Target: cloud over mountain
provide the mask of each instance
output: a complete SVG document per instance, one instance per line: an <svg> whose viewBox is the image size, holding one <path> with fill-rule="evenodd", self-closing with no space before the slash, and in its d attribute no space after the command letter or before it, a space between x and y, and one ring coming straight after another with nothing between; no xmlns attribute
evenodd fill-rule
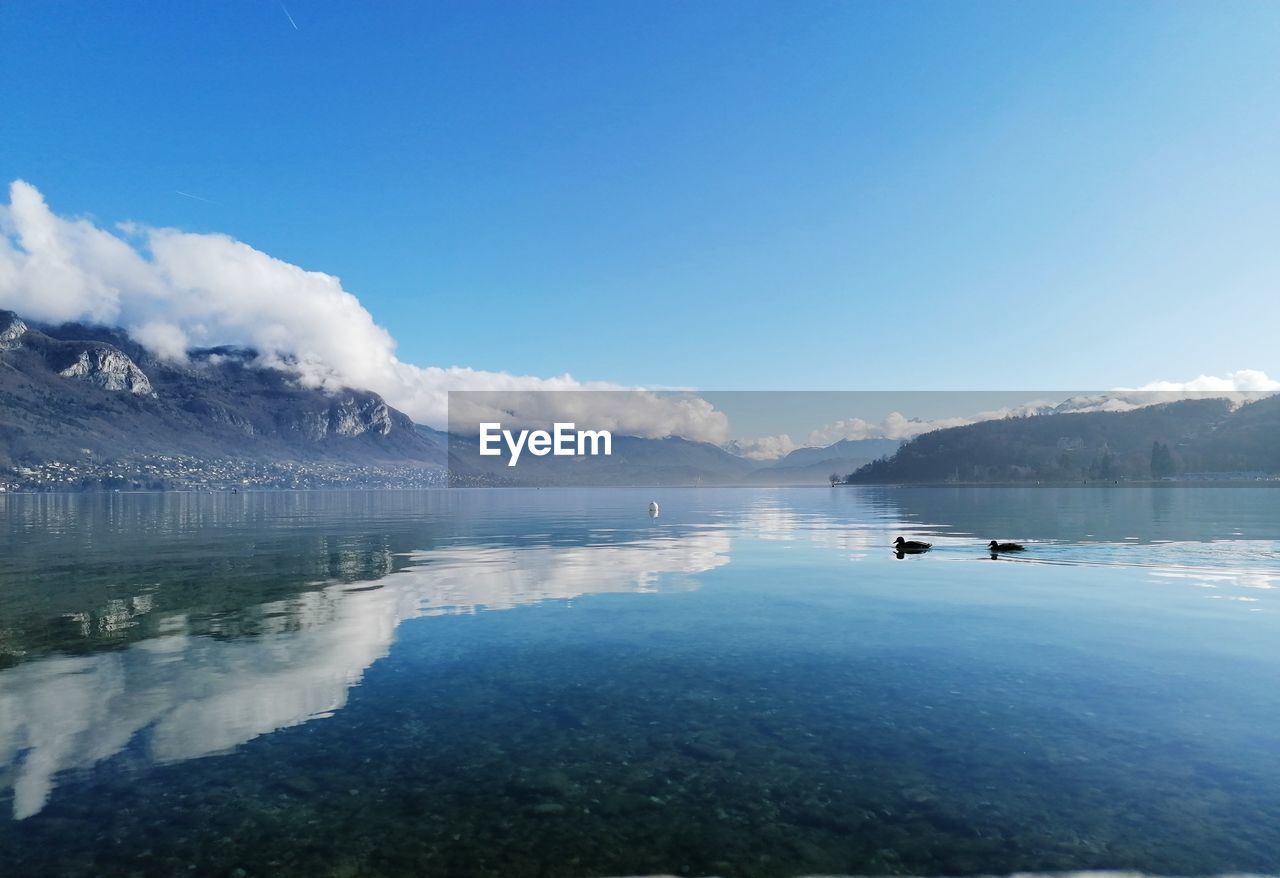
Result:
<svg viewBox="0 0 1280 878"><path fill-rule="evenodd" d="M928 419L909 417L899 412L891 412L879 421L870 421L856 417L834 421L812 432L805 444L809 446L826 446L842 440L885 439L908 440L925 433L940 429L966 425L980 421L1043 414L1053 411L1054 405L1041 401L1033 401L1021 405L977 412L973 415Z"/></svg>
<svg viewBox="0 0 1280 878"><path fill-rule="evenodd" d="M1221 377L1203 375L1190 381L1157 381L1136 389L1121 389L1094 394L1075 395L1058 404L1036 400L1014 406L982 411L965 416L924 419L910 417L898 412L892 412L879 421L869 421L855 417L836 421L813 431L804 445L825 446L844 439L861 439L882 438L908 440L935 430L1006 418L1053 414L1097 412L1120 412L1192 398L1219 397L1230 399L1238 405L1280 390L1280 382L1257 370L1240 370Z"/></svg>
<svg viewBox="0 0 1280 878"><path fill-rule="evenodd" d="M878 420L870 420L854 416L830 422L811 432L804 442L798 443L785 434L754 439L738 439L726 445L727 449L747 458L760 460L780 458L798 447L825 447L844 440L890 439L905 441L936 430L1007 418L1054 414L1098 412L1124 412L1147 406L1195 398L1213 397L1226 398L1240 405L1280 391L1280 382L1257 370L1240 370L1221 377L1203 375L1188 381L1156 381L1135 389L1119 389L1100 393L1075 395L1060 403L1035 400L1013 406L980 411L968 415L937 418L917 418L895 411Z"/></svg>
<svg viewBox="0 0 1280 878"><path fill-rule="evenodd" d="M398 359L395 339L333 275L302 269L224 234L200 234L127 222L109 230L88 219L63 217L53 212L35 186L20 180L10 184L10 204L0 204L0 306L48 323L79 320L124 326L134 338L158 356L181 362L192 347L232 344L251 347L259 353L261 364L294 372L305 387L337 388L345 386L371 389L418 421L442 427L447 419L447 393L451 390L525 391L538 390L617 390L620 386L604 382L581 382L568 375L544 378L460 367L418 366ZM726 419L708 405L681 404L674 410L659 397L645 394L646 404L613 416L613 425L644 436L664 436L675 430L687 438L716 441L725 439Z"/></svg>
<svg viewBox="0 0 1280 878"><path fill-rule="evenodd" d="M1158 381L1143 386L1138 390L1171 393L1185 392L1190 393L1218 392L1241 393L1275 392L1280 391L1280 380L1270 378L1266 373L1258 370L1239 370L1222 377L1203 375L1189 381Z"/></svg>
<svg viewBox="0 0 1280 878"><path fill-rule="evenodd" d="M291 372L303 386L333 389L346 386L373 390L418 421L444 427L449 390L499 391L510 396L495 411L516 411L531 418L595 419L594 427L653 437L673 435L720 444L730 437L727 417L696 396L670 397L651 393L549 394L538 400L527 391L619 391L627 389L607 382L582 382L567 374L548 378L458 367L421 366L398 359L395 340L336 276L287 263L224 234L193 233L126 222L109 229L88 219L60 216L51 210L36 187L17 180L11 184L9 205L0 204L0 306L48 323L81 320L120 325L157 356L181 362L193 347L232 344L255 348L263 365ZM1280 382L1257 370L1240 370L1221 377L1205 375L1186 381L1158 381L1136 388L1076 397L1058 405L1037 402L950 418L923 419L896 412L874 421L852 416L823 425L801 443L784 434L735 441L733 452L757 461L777 458L802 445L825 446L844 439L909 439L932 430L1005 417L1068 411L1120 411L1208 392L1243 402L1263 392L1280 392Z"/></svg>
<svg viewBox="0 0 1280 878"><path fill-rule="evenodd" d="M735 439L724 445L725 450L749 460L774 460L785 456L798 447L788 434L780 434L766 437Z"/></svg>

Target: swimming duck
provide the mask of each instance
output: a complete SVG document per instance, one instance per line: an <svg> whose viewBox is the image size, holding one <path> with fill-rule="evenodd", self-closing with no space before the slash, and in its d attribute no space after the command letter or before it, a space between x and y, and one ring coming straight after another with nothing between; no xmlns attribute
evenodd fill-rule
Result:
<svg viewBox="0 0 1280 878"><path fill-rule="evenodd" d="M988 544L988 549L992 552L1018 552L1026 550L1024 545L1012 542L1008 542L1000 543L993 540Z"/></svg>
<svg viewBox="0 0 1280 878"><path fill-rule="evenodd" d="M913 553L921 553L929 550L933 544L926 542L905 540L900 536L895 540L894 547L898 552Z"/></svg>

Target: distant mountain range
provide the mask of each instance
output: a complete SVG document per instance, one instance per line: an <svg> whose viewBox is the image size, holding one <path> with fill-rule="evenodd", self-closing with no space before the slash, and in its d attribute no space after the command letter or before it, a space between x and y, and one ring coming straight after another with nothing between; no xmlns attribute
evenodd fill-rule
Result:
<svg viewBox="0 0 1280 878"><path fill-rule="evenodd" d="M845 439L825 447L805 447L794 450L778 460L765 462L747 476L750 482L764 484L809 484L828 483L832 475L842 476L872 461L896 452L903 442L895 439L874 438L861 440Z"/></svg>
<svg viewBox="0 0 1280 878"><path fill-rule="evenodd" d="M1177 478L1249 478L1280 473L1280 396L1271 396L1238 406L1228 399L1195 399L1152 405L1122 412L1098 411L1057 413L993 420L926 433L904 444L894 455L863 465L847 477L850 483L902 483L1043 481L1102 481Z"/></svg>
<svg viewBox="0 0 1280 878"><path fill-rule="evenodd" d="M291 487L474 485L554 485L825 484L834 473L855 482L905 482L1111 479L1221 471L1280 472L1280 396L1236 408L1227 400L1197 400L1119 412L1078 410L1107 408L1109 399L1083 398L1032 414L925 433L908 443L887 439L843 440L824 448L800 448L777 460L753 461L715 445L673 437L653 439L616 435L609 457L562 458L525 456L517 469L476 453L477 438L452 435L419 425L369 390L307 388L287 371L259 365L254 351L228 347L193 350L184 363L156 358L122 330L75 323L51 326L28 323L12 312L0 311L0 489Z"/></svg>
<svg viewBox="0 0 1280 878"><path fill-rule="evenodd" d="M413 485L444 484L447 466L460 484L825 484L832 473L845 473L898 447L892 440L843 441L827 448L802 448L776 461L751 461L712 444L673 437L654 439L615 435L612 456L567 460L526 456L517 469L473 453L475 437L453 436L416 423L369 390L346 389L336 393L301 386L288 372L259 365L254 351L229 347L194 349L183 363L157 358L119 329L75 323L53 326L27 322L14 312L0 311L0 487L95 488L261 486Z"/></svg>
<svg viewBox="0 0 1280 878"><path fill-rule="evenodd" d="M829 484L832 475L840 475L897 449L901 443L895 439L845 440L824 448L800 448L777 460L760 461L743 458L713 444L674 437L651 439L614 435L612 453L609 457L584 458L522 457L517 470L507 467L504 459L480 457L476 452L477 440L473 437L451 436L450 473L456 484L478 483L544 485L780 485Z"/></svg>
<svg viewBox="0 0 1280 878"><path fill-rule="evenodd" d="M0 311L0 469L30 468L56 460L90 473L102 461L164 456L338 465L444 467L446 450L435 438L421 433L407 416L391 407L376 393L353 389L334 393L302 387L283 371L255 366L253 352L228 347L192 351L186 364L157 359L119 330L80 324L41 326L28 324L12 312Z"/></svg>

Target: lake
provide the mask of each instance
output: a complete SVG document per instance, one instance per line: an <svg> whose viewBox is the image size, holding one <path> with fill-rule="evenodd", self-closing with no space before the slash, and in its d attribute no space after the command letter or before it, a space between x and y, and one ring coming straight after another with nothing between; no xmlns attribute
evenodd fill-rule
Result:
<svg viewBox="0 0 1280 878"><path fill-rule="evenodd" d="M484 876L962 874L1111 868L1182 874L1280 869L1280 489L1170 485L1150 487L495 490L343 493L0 495L0 874L16 876ZM933 541L932 552L898 558L888 547L897 535ZM1025 541L1027 552L993 560L984 547L990 538Z"/></svg>

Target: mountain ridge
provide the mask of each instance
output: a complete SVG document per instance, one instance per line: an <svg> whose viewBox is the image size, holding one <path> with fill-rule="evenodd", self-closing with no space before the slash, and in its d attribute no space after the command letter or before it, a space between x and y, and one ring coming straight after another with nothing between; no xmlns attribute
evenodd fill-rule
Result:
<svg viewBox="0 0 1280 878"><path fill-rule="evenodd" d="M74 324L47 326L26 322L12 311L0 311L0 467L30 466L51 460L120 459L160 455L183 455L201 458L241 458L271 462L310 462L411 465L440 469L444 463L443 447L417 431L412 421L372 391L347 388L334 392L305 388L284 371L255 365L253 352L231 348L193 350L185 364L156 358L118 329Z"/></svg>
<svg viewBox="0 0 1280 878"><path fill-rule="evenodd" d="M869 463L848 474L847 482L857 484L972 482L1148 480L1217 474L1280 474L1280 394L1239 405L1224 397L1177 400L1123 411L1061 412L985 421L927 432L906 443L892 455Z"/></svg>
<svg viewBox="0 0 1280 878"><path fill-rule="evenodd" d="M499 461L462 454L474 441L415 423L372 391L347 388L335 391L306 388L285 370L259 364L255 351L232 346L193 349L183 363L159 358L119 328L80 322L41 324L0 310L0 487L4 486L3 470L25 475L9 482L15 487L29 482L54 488L255 485L311 487L353 484L336 472L346 467L394 468L396 485L443 484L446 466L465 484L824 484L833 468L861 461L848 458L849 443L837 443L831 455L818 448L799 449L777 461L751 461L708 443L675 437L645 438L618 435L610 458L563 469L530 456L514 473ZM389 484L380 471L372 484Z"/></svg>
<svg viewBox="0 0 1280 878"><path fill-rule="evenodd" d="M1107 412L1117 402L1106 397L1082 398L1053 407L1025 406L1018 416L926 432L906 443L893 439L845 439L825 447L802 447L776 460L753 461L715 445L676 437L615 436L613 455L598 459L523 458L517 472L498 459L477 455L475 437L456 436L415 423L372 390L307 388L288 370L261 363L253 350L231 346L195 349L181 362L159 358L118 328L81 323L44 325L0 309L0 490L249 486L276 487L416 487L458 485L825 484L834 473L856 483L1125 479L1202 471L1280 470L1280 395L1236 408L1227 399L1193 400Z"/></svg>

